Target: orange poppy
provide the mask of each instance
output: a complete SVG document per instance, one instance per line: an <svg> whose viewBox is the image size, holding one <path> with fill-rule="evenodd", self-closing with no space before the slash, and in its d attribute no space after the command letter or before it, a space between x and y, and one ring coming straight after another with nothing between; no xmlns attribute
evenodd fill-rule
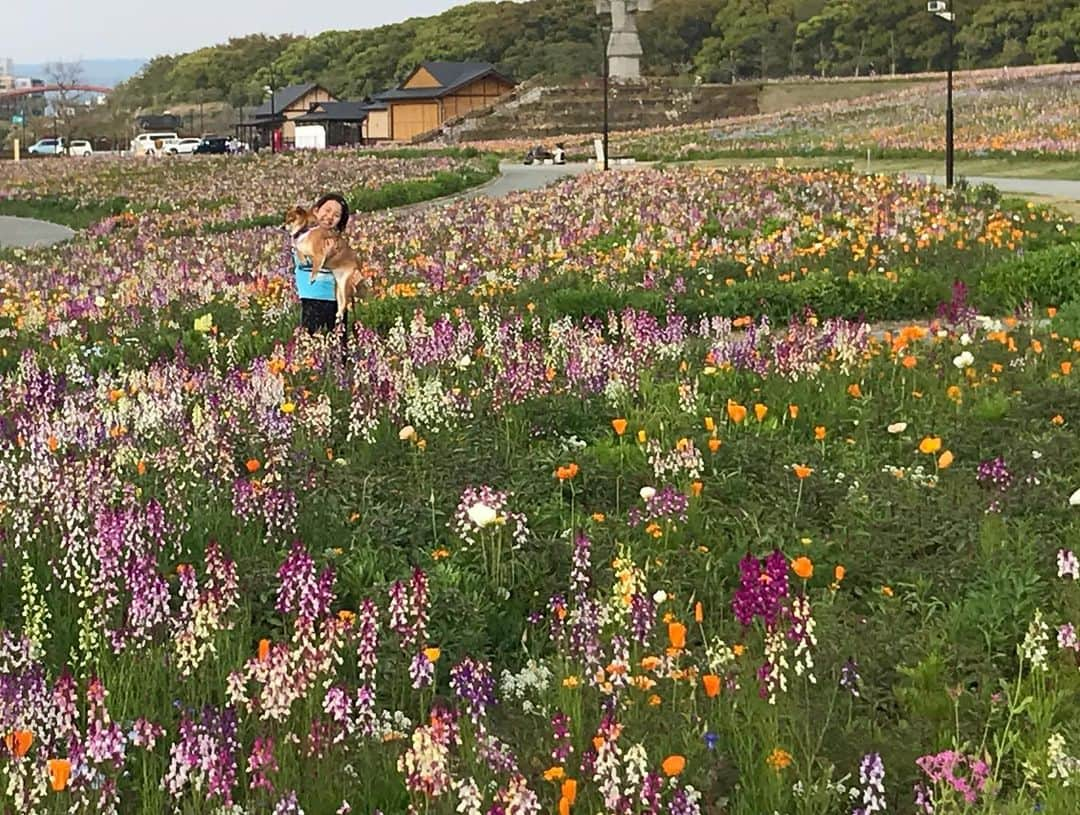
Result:
<svg viewBox="0 0 1080 815"><path fill-rule="evenodd" d="M803 480L813 473L813 469L805 465L795 464L791 467L799 480Z"/></svg>
<svg viewBox="0 0 1080 815"><path fill-rule="evenodd" d="M71 762L67 759L50 759L47 763L52 789L57 792L62 791L66 788L71 770Z"/></svg>
<svg viewBox="0 0 1080 815"><path fill-rule="evenodd" d="M906 355L902 360L902 364L905 368L909 369L914 368L917 364L917 357L910 355Z"/></svg>
<svg viewBox="0 0 1080 815"><path fill-rule="evenodd" d="M720 693L720 677L714 674L707 674L702 677L703 685L705 693L708 698L714 698Z"/></svg>
<svg viewBox="0 0 1080 815"><path fill-rule="evenodd" d="M942 441L940 437L932 436L928 436L923 438L919 445L919 451L926 455L932 455L938 452L942 446Z"/></svg>
<svg viewBox="0 0 1080 815"><path fill-rule="evenodd" d="M714 437L708 440L708 447L711 453L715 454L720 448L722 443L720 439Z"/></svg>
<svg viewBox="0 0 1080 815"><path fill-rule="evenodd" d="M50 452L54 452L58 449L59 443L57 437L53 435L50 435L47 440L48 448Z"/></svg>
<svg viewBox="0 0 1080 815"><path fill-rule="evenodd" d="M258 650L258 658L260 662L265 662L269 655L270 649L270 640L265 638L264 638L259 641Z"/></svg>
<svg viewBox="0 0 1080 815"><path fill-rule="evenodd" d="M847 387L847 393L854 398L860 398L862 395L861 388L859 383L853 383Z"/></svg>
<svg viewBox="0 0 1080 815"><path fill-rule="evenodd" d="M673 777L680 775L685 768L686 762L685 757L676 754L668 756L662 763L662 769L666 776Z"/></svg>
<svg viewBox="0 0 1080 815"><path fill-rule="evenodd" d="M834 569L834 578L837 583L843 580L846 574L846 568L842 565L837 565Z"/></svg>
<svg viewBox="0 0 1080 815"><path fill-rule="evenodd" d="M939 469L947 469L954 462L954 456L949 450L945 450L938 458L937 465Z"/></svg>
<svg viewBox="0 0 1080 815"><path fill-rule="evenodd" d="M139 476L144 476L146 472L146 465L145 461L140 459L137 463L137 472Z"/></svg>
<svg viewBox="0 0 1080 815"><path fill-rule="evenodd" d="M756 403L754 406L754 410L756 419L760 422L764 419L768 412L768 407L761 403Z"/></svg>
<svg viewBox="0 0 1080 815"><path fill-rule="evenodd" d="M1071 373L1072 365L1071 361L1062 361L1060 364L1060 369L1062 374L1067 376Z"/></svg>
<svg viewBox="0 0 1080 815"><path fill-rule="evenodd" d="M559 815L570 815L571 807L571 803L568 799L561 797L559 801L558 807Z"/></svg>
<svg viewBox="0 0 1080 815"><path fill-rule="evenodd" d="M544 779L548 781L555 781L562 780L565 776L565 772L563 768L559 766L553 766L543 773Z"/></svg>
<svg viewBox="0 0 1080 815"><path fill-rule="evenodd" d="M566 779L562 782L561 789L561 797L566 800L572 805L576 802L577 782L575 779Z"/></svg>
<svg viewBox="0 0 1080 815"><path fill-rule="evenodd" d="M810 558L805 556L800 556L792 561L792 568L797 576L805 580L809 579L813 574L813 564Z"/></svg>
<svg viewBox="0 0 1080 815"><path fill-rule="evenodd" d="M695 497L700 496L703 488L703 485L701 481L694 481L691 485L691 492Z"/></svg>
<svg viewBox="0 0 1080 815"><path fill-rule="evenodd" d="M704 420L704 426L706 430L711 433L715 431L715 422L712 416L707 416Z"/></svg>
<svg viewBox="0 0 1080 815"><path fill-rule="evenodd" d="M727 405L727 413L729 417L734 423L739 424L743 422L747 415L747 408L744 406L732 400L728 400Z"/></svg>
<svg viewBox="0 0 1080 815"><path fill-rule="evenodd" d="M248 472L253 473L257 472L261 465L258 459L254 458L247 460L245 465Z"/></svg>
<svg viewBox="0 0 1080 815"><path fill-rule="evenodd" d="M668 624L669 640L673 649L682 649L685 647L687 630L685 625L677 622L672 622Z"/></svg>
<svg viewBox="0 0 1080 815"><path fill-rule="evenodd" d="M816 426L814 429L814 433L815 441L823 441L826 437L827 430L825 426Z"/></svg>
<svg viewBox="0 0 1080 815"><path fill-rule="evenodd" d="M17 757L24 757L29 750L33 741L33 735L31 731L27 730L16 730L5 736L4 741L5 745L10 753Z"/></svg>
<svg viewBox="0 0 1080 815"><path fill-rule="evenodd" d="M428 662L434 664L440 659L441 653L441 649L437 647L429 647L424 649L423 653Z"/></svg>
<svg viewBox="0 0 1080 815"><path fill-rule="evenodd" d="M799 406L795 404L789 404L788 408L788 412L791 419L797 419L799 412Z"/></svg>
<svg viewBox="0 0 1080 815"><path fill-rule="evenodd" d="M611 423L616 435L623 436L627 428L627 420L624 418L614 418Z"/></svg>

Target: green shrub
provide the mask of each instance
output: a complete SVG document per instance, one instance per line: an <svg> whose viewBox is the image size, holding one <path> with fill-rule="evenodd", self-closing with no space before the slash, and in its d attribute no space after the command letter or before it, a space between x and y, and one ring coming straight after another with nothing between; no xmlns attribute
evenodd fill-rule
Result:
<svg viewBox="0 0 1080 815"><path fill-rule="evenodd" d="M992 265L979 275L974 295L976 305L986 311L998 311L1015 308L1027 302L1039 305L1057 305L1075 300L1080 272L1080 242L1075 241L1026 252L1020 257L1006 259Z"/></svg>

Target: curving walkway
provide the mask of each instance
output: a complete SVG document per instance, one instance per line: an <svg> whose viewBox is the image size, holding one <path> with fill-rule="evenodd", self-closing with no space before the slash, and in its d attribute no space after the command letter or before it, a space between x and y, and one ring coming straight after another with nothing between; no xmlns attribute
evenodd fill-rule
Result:
<svg viewBox="0 0 1080 815"><path fill-rule="evenodd" d="M71 239L76 234L73 230L65 226L34 219L9 216L0 216L0 248L24 248L48 246Z"/></svg>

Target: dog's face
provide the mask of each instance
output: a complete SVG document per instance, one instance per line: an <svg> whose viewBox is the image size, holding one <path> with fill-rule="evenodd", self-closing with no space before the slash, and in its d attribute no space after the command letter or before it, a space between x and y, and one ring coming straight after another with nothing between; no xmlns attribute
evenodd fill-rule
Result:
<svg viewBox="0 0 1080 815"><path fill-rule="evenodd" d="M283 228L287 231L294 234L301 231L317 222L316 218L313 211L298 206L290 209L285 213Z"/></svg>

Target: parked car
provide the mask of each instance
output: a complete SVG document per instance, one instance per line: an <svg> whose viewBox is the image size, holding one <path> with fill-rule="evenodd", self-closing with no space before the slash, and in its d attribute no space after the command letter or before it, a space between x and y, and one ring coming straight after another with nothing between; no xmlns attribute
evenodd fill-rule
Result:
<svg viewBox="0 0 1080 815"><path fill-rule="evenodd" d="M554 160L555 154L546 148L541 146L535 146L530 148L525 157L523 163L528 166L537 163L542 164L546 160Z"/></svg>
<svg viewBox="0 0 1080 815"><path fill-rule="evenodd" d="M163 152L167 143L179 139L177 132L150 132L140 134L131 141L130 150L135 156L146 155L154 155Z"/></svg>
<svg viewBox="0 0 1080 815"><path fill-rule="evenodd" d="M167 142L165 146L165 152L173 155L194 153L202 140L198 138L190 137L181 138Z"/></svg>
<svg viewBox="0 0 1080 815"><path fill-rule="evenodd" d="M90 156L94 153L91 143L86 140L73 140L68 150L68 154L72 156Z"/></svg>
<svg viewBox="0 0 1080 815"><path fill-rule="evenodd" d="M28 153L32 155L58 155L63 153L65 149L65 143L63 137L57 138L48 138L39 140L28 148Z"/></svg>
<svg viewBox="0 0 1080 815"><path fill-rule="evenodd" d="M197 154L224 154L228 152L228 146L229 140L225 137L212 136L210 137L204 137L194 151Z"/></svg>

